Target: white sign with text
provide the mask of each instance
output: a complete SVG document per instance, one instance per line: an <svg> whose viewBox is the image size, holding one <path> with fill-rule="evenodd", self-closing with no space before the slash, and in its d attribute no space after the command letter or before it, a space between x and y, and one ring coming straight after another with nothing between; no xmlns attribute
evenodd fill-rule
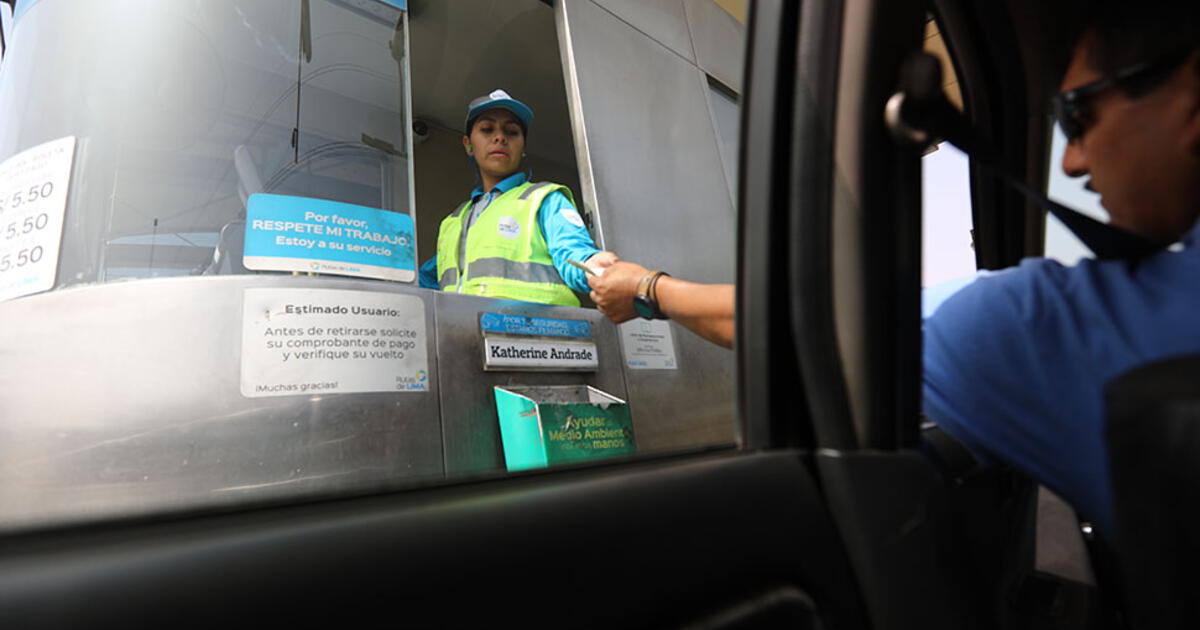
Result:
<svg viewBox="0 0 1200 630"><path fill-rule="evenodd" d="M636 319L619 325L622 346L627 367L634 369L678 369L670 322L663 320L654 320Z"/></svg>
<svg viewBox="0 0 1200 630"><path fill-rule="evenodd" d="M19 153L0 163L0 301L49 290L54 286L76 141L73 136L42 144Z"/></svg>
<svg viewBox="0 0 1200 630"><path fill-rule="evenodd" d="M241 393L248 397L370 392L423 392L429 390L429 381L424 303L420 297L376 292L326 289L247 289L245 293L241 361Z"/></svg>

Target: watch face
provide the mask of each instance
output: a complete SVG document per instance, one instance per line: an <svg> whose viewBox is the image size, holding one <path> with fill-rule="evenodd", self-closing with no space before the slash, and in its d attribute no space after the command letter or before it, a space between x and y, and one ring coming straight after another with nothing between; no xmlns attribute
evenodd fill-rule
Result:
<svg viewBox="0 0 1200 630"><path fill-rule="evenodd" d="M633 303L635 312L641 317L645 319L653 319L655 310L646 297L639 295L634 297Z"/></svg>

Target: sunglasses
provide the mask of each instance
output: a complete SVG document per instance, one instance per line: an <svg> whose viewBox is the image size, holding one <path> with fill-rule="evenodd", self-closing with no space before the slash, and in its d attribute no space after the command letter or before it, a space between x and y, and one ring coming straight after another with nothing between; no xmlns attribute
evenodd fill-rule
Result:
<svg viewBox="0 0 1200 630"><path fill-rule="evenodd" d="M1099 79L1076 88L1058 93L1052 100L1054 115L1068 141L1073 141L1083 136L1094 119L1094 113L1090 103L1096 96L1116 87L1120 87L1136 96L1153 87L1161 80L1167 77L1173 69L1188 56L1184 54L1175 54L1156 61L1133 65L1118 71L1112 76Z"/></svg>

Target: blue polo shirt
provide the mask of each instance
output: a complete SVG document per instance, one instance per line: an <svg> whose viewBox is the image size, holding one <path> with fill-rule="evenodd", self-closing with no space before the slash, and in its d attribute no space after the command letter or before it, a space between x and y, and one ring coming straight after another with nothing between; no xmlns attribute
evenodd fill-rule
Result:
<svg viewBox="0 0 1200 630"><path fill-rule="evenodd" d="M560 191L554 191L545 197L538 211L538 220L555 268L568 286L577 292L587 294L590 290L584 272L570 264L569 260L582 262L599 252L578 211L568 198ZM470 211L474 214L468 217L468 225L496 198L505 192L528 181L524 173L517 173L503 180L487 193L479 186L472 191ZM437 254L420 266L420 287L435 289L440 288L437 275Z"/></svg>
<svg viewBox="0 0 1200 630"><path fill-rule="evenodd" d="M1200 353L1200 225L1187 234L1181 251L1165 251L1134 264L1122 261L1084 260L1070 268L1048 259L1027 259L1015 268L980 277L945 300L924 320L924 409L927 416L964 445L984 464L1001 461L1014 465L1073 504L1081 516L1111 534L1115 529L1104 429L1103 387L1112 379L1137 366L1179 355Z"/></svg>

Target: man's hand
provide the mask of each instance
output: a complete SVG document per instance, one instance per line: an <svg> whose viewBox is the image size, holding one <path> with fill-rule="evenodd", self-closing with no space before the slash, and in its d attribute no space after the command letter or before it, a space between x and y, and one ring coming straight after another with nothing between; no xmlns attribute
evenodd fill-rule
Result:
<svg viewBox="0 0 1200 630"><path fill-rule="evenodd" d="M614 262L607 266L604 274L599 276L588 276L588 281L592 289L590 296L600 311L609 317L614 323L621 323L634 318L637 314L633 307L633 299L636 294L638 284L648 270L640 265L627 262ZM602 252L593 256L591 260L608 252Z"/></svg>
<svg viewBox="0 0 1200 630"><path fill-rule="evenodd" d="M619 256L611 251L602 251L592 255L584 263L596 270L602 270L620 261Z"/></svg>

